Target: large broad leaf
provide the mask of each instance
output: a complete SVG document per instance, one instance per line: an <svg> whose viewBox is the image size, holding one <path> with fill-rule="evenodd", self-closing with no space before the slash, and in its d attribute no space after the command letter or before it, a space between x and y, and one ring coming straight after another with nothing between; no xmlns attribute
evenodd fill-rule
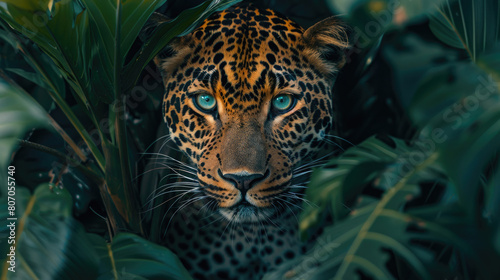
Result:
<svg viewBox="0 0 500 280"><path fill-rule="evenodd" d="M88 76L91 47L89 43L88 25L89 25L87 13L80 9L80 13L76 13L77 7L76 1L64 0L54 3L48 0L46 5L41 5L33 2L37 1L20 0L15 2L18 4L7 3L7 9L0 5L0 16L5 20L14 28L19 31L32 40L49 56L62 72L67 80L84 103L87 104L89 96L85 95L91 90Z"/></svg>
<svg viewBox="0 0 500 280"><path fill-rule="evenodd" d="M40 127L49 128L50 124L46 112L40 106L27 96L17 92L1 83L0 84L0 119L3 121L0 124L0 148L0 169L5 171L0 174L0 179L3 183L7 181L6 174L8 164L11 160L12 154L17 146L18 139L23 138L25 133L34 128ZM6 193L6 189L2 188L0 194Z"/></svg>
<svg viewBox="0 0 500 280"><path fill-rule="evenodd" d="M153 12L165 2L165 0L127 1L99 0L81 0L91 18L91 25L93 29L92 36L95 46L99 50L93 60L93 68L97 69L100 73L96 73L93 77L95 88L99 93L100 99L107 103L112 103L118 96L112 95L117 93L121 94L122 86L120 79L120 74L125 61L125 58L133 43L138 36L145 22ZM134 84L135 80L129 82Z"/></svg>
<svg viewBox="0 0 500 280"><path fill-rule="evenodd" d="M16 61L16 64L12 65L7 62L5 69L10 72L14 73L34 83L50 92L54 92L58 94L63 98L65 97L65 85L63 76L60 71L51 60L48 56L35 46L27 41L13 35L5 30L0 30L0 38L4 38L4 42L9 43L18 55L11 58L26 61ZM29 53L29 57L19 55L24 52L25 53ZM36 69L35 73L27 69L29 68Z"/></svg>
<svg viewBox="0 0 500 280"><path fill-rule="evenodd" d="M471 215L478 215L482 210L479 204L481 195L478 189L482 175L491 159L500 148L500 91L498 87L500 68L498 52L484 57L479 57L478 62L482 69L471 63L457 63L449 65L430 73L428 77L422 82L410 106L410 117L423 128L422 134L430 140L429 142L434 150L439 150L439 161L458 188L457 192Z"/></svg>
<svg viewBox="0 0 500 280"><path fill-rule="evenodd" d="M320 221L321 215L327 210L331 211L334 221L341 219L350 212L349 207L344 203L358 194L364 187L378 176L391 163L397 158L399 148L402 144L400 140L398 143L398 148L394 149L383 142L373 137L370 140L350 149L338 158L332 159L326 167L316 170L311 177L311 181L306 191L307 199L312 203L304 203L302 207L300 228L304 239L310 235L308 232Z"/></svg>
<svg viewBox="0 0 500 280"><path fill-rule="evenodd" d="M499 42L500 36L500 3L496 0L447 0L439 6L439 10L430 17L430 27L435 36L447 44L457 48L466 49L471 59L475 61L481 53L490 50Z"/></svg>
<svg viewBox="0 0 500 280"><path fill-rule="evenodd" d="M82 11L77 1L63 0L56 3L51 2L46 5L35 1L22 0L16 1L16 5L10 3L0 5L0 22L4 27L3 20L9 24L11 28L7 28L11 36L2 36L17 49L21 50L32 67L42 78L48 89L49 94L56 104L61 108L88 146L100 167L104 169L104 159L96 144L89 134L64 100L65 88L61 76L71 85L76 95L77 100L92 118L91 102L96 96L89 93L91 88L89 77L89 63L92 48L89 44L88 21L85 11ZM45 55L41 55L39 49L35 48L29 44L25 44L24 40L19 38L14 30L21 33L34 42L51 60L46 59ZM58 70L54 71L56 66Z"/></svg>
<svg viewBox="0 0 500 280"><path fill-rule="evenodd" d="M482 234L478 233L461 211L455 200L446 199L452 192L432 203L425 203L414 210L409 205L423 196L426 201L433 191L422 193L425 182L435 182L443 185L445 190L453 190L436 164L438 153L427 149L426 139L420 140L410 147L397 139L394 145L387 145L372 137L357 148L342 162L342 158L337 161L338 165L331 170L346 170L348 174L352 169L354 178L346 180L349 176L332 176L329 180L344 182L338 186L344 192L365 184L367 180L371 180L375 186L385 191L380 200L363 196L358 205L354 205L351 213L343 220L327 228L311 250L306 255L291 263L286 264L275 272L267 275L265 279L363 279L367 277L373 279L402 279L416 275L421 279L442 279L461 271L460 267L452 264L458 260L452 254L445 258L436 254L435 248L445 248L450 245L460 250L469 261L473 260L485 278L497 276L484 268L488 265L482 265L492 259L498 260L498 254L487 247L492 245L489 240L481 240ZM314 196L312 202L321 202L329 199L336 203L343 200L336 198L339 192L324 193L325 198L318 200L318 196ZM383 163L385 168L374 173L377 168L356 169L371 161ZM404 264L402 269L390 269L394 262ZM472 247L464 238L478 242ZM321 186L308 186L320 190Z"/></svg>
<svg viewBox="0 0 500 280"><path fill-rule="evenodd" d="M188 273L174 254L166 248L152 243L133 234L121 234L116 236L111 244L107 243L101 236L87 234L81 225L72 218L72 197L65 189L60 189L49 184L43 184L38 187L32 195L26 188L18 187L15 191L14 199L8 201L15 201L11 209L4 207L0 211L0 218L8 222L0 228L1 241L0 246L0 252L2 256L2 279L116 279L191 279ZM3 196L2 205L8 205L7 197ZM9 223L13 223L14 227L8 227ZM13 260L12 264L6 260Z"/></svg>
<svg viewBox="0 0 500 280"><path fill-rule="evenodd" d="M163 279L189 280L191 277L175 254L174 254L166 248L150 242L135 235L123 233L114 237L113 241L109 244L104 241L100 236L92 235L92 241L98 252L100 261L99 276L97 279L107 280L108 279L142 279L146 280Z"/></svg>
<svg viewBox="0 0 500 280"><path fill-rule="evenodd" d="M54 0L5 0L1 1L4 2L25 10L34 11L44 11L51 8L53 4Z"/></svg>
<svg viewBox="0 0 500 280"><path fill-rule="evenodd" d="M0 230L2 238L9 236L8 243L2 240L1 246L3 279L95 279L98 274L98 256L90 244L86 233L81 225L72 218L72 201L71 196L65 189L61 190L46 183L38 187L32 195L26 188L18 187L15 191L15 195L9 197L15 198L14 210L3 207L0 211L1 220L6 221ZM7 197L2 197L2 205L7 205ZM7 227L8 223L13 223L15 227ZM9 272L8 267L15 266ZM12 259L13 263L6 262Z"/></svg>

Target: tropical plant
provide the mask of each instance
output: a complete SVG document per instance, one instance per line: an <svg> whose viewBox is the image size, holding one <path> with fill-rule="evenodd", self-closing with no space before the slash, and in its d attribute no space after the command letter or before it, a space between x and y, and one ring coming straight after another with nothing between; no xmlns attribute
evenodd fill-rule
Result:
<svg viewBox="0 0 500 280"><path fill-rule="evenodd" d="M500 173L498 152L500 147L500 59L500 6L498 1L446 0L436 4L432 1L395 1L357 1L331 1L332 5L347 13L347 19L355 27L354 36L361 39L362 44L355 45L363 61L357 69L360 77L368 77L374 57L388 51L394 78L399 79L435 54L421 49L427 42L396 37L423 15L429 17L422 21L433 34L432 41L446 43L444 55L451 55L453 59L444 58L428 65L415 87L402 86L396 94L416 131L410 134L400 132L398 136L413 135L402 140L391 137L371 137L348 149L338 158L332 159L326 167L316 171L306 192L309 202L303 205L300 227L304 238L308 238L320 227L323 232L307 255L283 266L281 270L269 274L266 279L498 279L500 275L497 265L500 260L500 234L498 205L500 189ZM414 56L410 59L394 48L395 45ZM325 215L334 221L325 228ZM395 59L406 59L406 65L399 64ZM382 35L393 36L392 40L383 40ZM370 33L373 26L377 26L378 33Z"/></svg>
<svg viewBox="0 0 500 280"><path fill-rule="evenodd" d="M2 279L20 277L48 279L65 279L122 278L123 274L146 279L188 279L189 275L172 253L141 238L144 234L140 215L141 211L132 173L135 158L129 153L136 144L128 125L127 105L142 72L151 60L173 38L187 33L212 12L226 8L237 0L207 1L198 6L184 11L174 19L161 22L151 27L142 40L138 39L152 14L167 0L130 1L74 0L47 1L15 0L1 0L0 5L0 35L3 49L25 60L25 67L19 67L19 62L6 61L0 74L11 86L0 84L1 116L0 140L2 144L0 163L2 182L10 181L28 174L16 174L14 168L7 169L12 153L19 144L44 151L56 157L63 167L58 177L72 169L80 171L97 186L104 207L108 230L105 235L113 242L107 245L102 237L90 237L71 216L72 200L67 190L60 190L60 180L51 180L52 185L42 184L32 194L20 185L11 193L2 187L2 201L7 205L8 196L17 200L14 208L0 210L3 218L14 216L18 218L15 232L16 274L7 274L9 263L2 262ZM64 152L35 143L16 140L35 127L51 129L61 137L69 148ZM6 71L18 75L40 87L43 93L36 102ZM70 131L76 131L78 135L71 135L48 113L54 109L61 111L70 124ZM11 247L2 241L1 253L6 256ZM7 227L2 227L2 239L11 233ZM75 136L83 141L76 145ZM8 169L10 179L5 176Z"/></svg>

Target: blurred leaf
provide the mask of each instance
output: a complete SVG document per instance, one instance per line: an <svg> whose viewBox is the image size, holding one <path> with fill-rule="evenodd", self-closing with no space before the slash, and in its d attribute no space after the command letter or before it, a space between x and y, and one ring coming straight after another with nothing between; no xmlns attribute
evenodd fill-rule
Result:
<svg viewBox="0 0 500 280"><path fill-rule="evenodd" d="M65 189L52 188L48 183L38 186L32 196L26 188L17 187L15 196L15 226L15 243L8 245L3 241L1 247L2 257L11 252L9 246L15 246L15 256L16 264L15 273L6 271L9 265L3 257L2 266L3 276L7 275L7 279L95 279L98 271L98 257L91 245L86 233L81 225L72 218L72 201L71 196ZM2 207L0 214L1 219L7 222L7 218L12 217L6 207ZM1 226L0 235L5 236L10 235L10 229L6 226ZM7 201L7 197L2 197L2 204Z"/></svg>
<svg viewBox="0 0 500 280"><path fill-rule="evenodd" d="M319 195L315 192L326 188L320 185L316 185L314 179L309 186L314 197L307 197L314 203L325 203L321 200L331 200L333 207L344 202L345 198L338 198L339 194L364 187L368 181L374 181L374 185L386 191L380 200L370 200L357 206L353 206L354 210L343 220L327 228L308 254L296 261L280 268L277 272L267 275L268 279L308 279L361 279L360 275L376 279L399 279L387 263L394 262L392 254L409 265L411 275L417 274L422 280L440 276L446 265L435 261L433 251L421 245L417 241L457 245L474 258L474 250L453 232L430 220L423 220L418 217L407 214L404 210L406 205L420 194L419 183L428 180L436 180L442 176L434 164L437 154L422 152L420 144L415 144L410 147L400 140L393 139L388 144L372 137L356 147L350 149L338 159L332 161L335 167L322 171L316 171L315 177L330 171L332 178L322 177L333 185L338 193L332 192ZM344 176L333 173L335 169ZM371 168L368 163L375 164ZM343 175L342 170L346 171Z"/></svg>
<svg viewBox="0 0 500 280"><path fill-rule="evenodd" d="M47 9L51 9L51 8L53 4L54 0L3 0L1 1L15 6L21 9L22 9L33 12L34 11L46 11Z"/></svg>
<svg viewBox="0 0 500 280"><path fill-rule="evenodd" d="M104 159L96 144L79 120L74 114L64 99L64 84L59 76L64 77L74 90L78 103L82 105L95 123L95 116L91 115L92 110L88 99L92 99L92 94L85 94L90 92L90 83L88 77L88 70L91 48L88 43L88 19L84 11L77 8L79 1L61 0L54 4L53 15L47 11L34 13L27 10L20 9L10 4L0 6L0 17L8 23L13 29L9 28L11 38L16 38L18 44L17 48L21 50L30 64L43 78L50 88L50 96L63 111L88 146L99 166L104 170ZM14 30L20 32L31 40L51 58L53 63L44 61L45 56L36 51L32 52L33 48L29 44L25 44L19 39ZM58 67L59 71L54 71L54 64ZM82 11L78 15L74 11Z"/></svg>
<svg viewBox="0 0 500 280"><path fill-rule="evenodd" d="M176 256L166 248L152 243L132 234L121 234L116 236L110 245L102 237L86 233L82 226L72 218L72 202L71 195L64 189L53 187L49 184L43 184L36 189L33 195L25 188L17 187L15 196L16 200L15 210L16 224L15 243L16 273L7 272L8 263L4 257L2 263L2 279L7 275L7 279L124 279L129 276L135 279L191 279L189 275ZM0 251L5 257L10 251L10 246L15 245L3 241L0 245ZM0 217L4 220L13 217L5 206L0 212ZM10 235L10 230L6 225L0 228L0 235L3 239ZM7 198L2 196L2 203L7 204Z"/></svg>
<svg viewBox="0 0 500 280"><path fill-rule="evenodd" d="M357 0L353 1L341 0L328 0L329 3L333 10L345 15L347 15L347 21L353 28L355 40L353 40L358 42L357 47L366 48L375 44L378 40L389 28L400 27L416 18L421 17L435 9L435 5L444 0L403 0L399 1L379 0Z"/></svg>
<svg viewBox="0 0 500 280"><path fill-rule="evenodd" d="M339 157L330 161L326 168L322 168L315 171L311 177L311 180L306 191L306 197L312 203L304 203L302 207L300 227L302 238L308 238L310 234L308 232L312 228L320 221L320 216L328 209L332 215L335 222L349 213L350 209L345 205L345 201L351 199L360 193L363 188L377 177L399 156L398 151L401 151L405 145L401 140L394 140L393 144L396 145L396 149L381 141L374 137L372 137L357 146L349 149Z"/></svg>
<svg viewBox="0 0 500 280"><path fill-rule="evenodd" d="M40 106L27 96L23 95L0 83L0 118L2 122L0 125L0 145L3 149L0 149L0 170L6 170L10 162L12 154L16 148L18 139L23 138L25 133L32 129L41 127L46 128L50 128L50 123L47 117L47 113ZM0 176L1 181L6 183L6 174L4 171ZM1 188L0 193L6 192L5 188Z"/></svg>
<svg viewBox="0 0 500 280"><path fill-rule="evenodd" d="M475 65L470 63L455 63L429 73L428 77L422 82L410 106L409 111L411 118L422 127L422 135L430 140L434 149L439 151L439 161L457 187L457 191L463 204L471 215L476 215L482 211L479 202L479 182L486 166L494 154L500 150L500 100L499 81L494 80L500 73L497 54L488 56L488 62L480 57L478 61L486 72Z"/></svg>
<svg viewBox="0 0 500 280"><path fill-rule="evenodd" d="M115 236L113 240L109 245L106 241L99 236L91 234L92 242L97 250L100 257L99 279L105 280L110 279L144 279L153 280L172 279L187 280L192 279L176 255L166 248L148 241L135 235L126 233L122 233Z"/></svg>
<svg viewBox="0 0 500 280"><path fill-rule="evenodd" d="M430 27L435 36L445 43L456 48L466 49L471 59L475 61L481 53L489 50L497 44L500 37L500 3L496 0L477 0L473 1L467 0L446 0L443 4L439 5L438 11L430 17Z"/></svg>
<svg viewBox="0 0 500 280"><path fill-rule="evenodd" d="M16 74L38 85L38 86L46 88L47 86L42 79L42 78L38 73L26 71L22 69L18 68L7 68L6 70Z"/></svg>
<svg viewBox="0 0 500 280"><path fill-rule="evenodd" d="M44 53L31 42L16 35L17 34L0 29L0 37L13 48L7 55L15 61L7 61L3 68L28 80L49 91L54 91L60 94L64 99L65 95L65 85L62 73L60 71L47 55ZM6 27L3 21L0 20L0 26ZM36 72L27 71L30 67ZM13 50L16 55L11 55ZM25 56L26 52L29 56Z"/></svg>
<svg viewBox="0 0 500 280"><path fill-rule="evenodd" d="M78 95L78 96L86 105L89 96L85 96L85 92L90 92L89 77L88 79L90 54L88 19L87 14L84 10L79 14L75 14L75 9L76 1L66 0L62 0L54 3L53 11L49 13L47 9L43 10L34 14L32 10L39 11L35 6L31 10L27 9L21 9L9 3L6 8L0 5L0 16L10 24L10 25L36 43L54 62L62 72L69 83Z"/></svg>

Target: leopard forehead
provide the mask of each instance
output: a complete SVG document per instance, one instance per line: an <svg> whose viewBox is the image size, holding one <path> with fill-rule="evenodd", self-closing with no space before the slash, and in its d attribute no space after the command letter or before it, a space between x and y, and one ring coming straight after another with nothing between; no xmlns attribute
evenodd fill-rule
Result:
<svg viewBox="0 0 500 280"><path fill-rule="evenodd" d="M210 17L189 36L179 39L173 47L177 54L175 59L167 60L161 68L176 80L175 86L182 86L180 90L186 92L194 92L198 90L216 91L220 93L220 101L226 107L227 113L246 114L258 111L265 99L267 93L276 93L280 91L288 91L302 93L313 90L317 93L323 92L327 86L324 81L316 79L323 76L320 72L322 65L314 65L309 57L304 54L304 44L301 39L304 29L291 20L271 10L260 10L251 5L242 5L215 14ZM219 85L213 84L219 79ZM308 92L308 101L311 97Z"/></svg>

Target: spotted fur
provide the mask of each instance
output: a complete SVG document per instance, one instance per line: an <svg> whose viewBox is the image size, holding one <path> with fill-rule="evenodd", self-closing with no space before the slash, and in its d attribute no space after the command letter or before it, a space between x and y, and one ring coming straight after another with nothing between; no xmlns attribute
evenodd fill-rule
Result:
<svg viewBox="0 0 500 280"><path fill-rule="evenodd" d="M273 11L258 9L251 5L239 5L213 15L189 35L176 39L167 50L169 57L158 56L155 60L161 70L166 90L163 101L163 114L171 139L189 158L197 173L198 190L202 195L203 205L210 205L212 221L207 225L201 222L204 211L188 212L173 222L167 233L169 246L178 254L196 278L220 279L225 278L253 279L280 263L301 253L302 246L295 235L296 222L290 213L283 210L294 186L292 182L295 168L308 159L323 145L325 136L334 128L332 90L337 71L344 63L343 51L348 45L345 30L336 18L328 18L305 30L289 19ZM273 99L281 95L290 96L295 104L287 112L274 110ZM201 109L195 100L201 93L215 97L216 109L209 112ZM239 224L238 234L224 233L230 223ZM204 252L210 256L200 259Z"/></svg>

